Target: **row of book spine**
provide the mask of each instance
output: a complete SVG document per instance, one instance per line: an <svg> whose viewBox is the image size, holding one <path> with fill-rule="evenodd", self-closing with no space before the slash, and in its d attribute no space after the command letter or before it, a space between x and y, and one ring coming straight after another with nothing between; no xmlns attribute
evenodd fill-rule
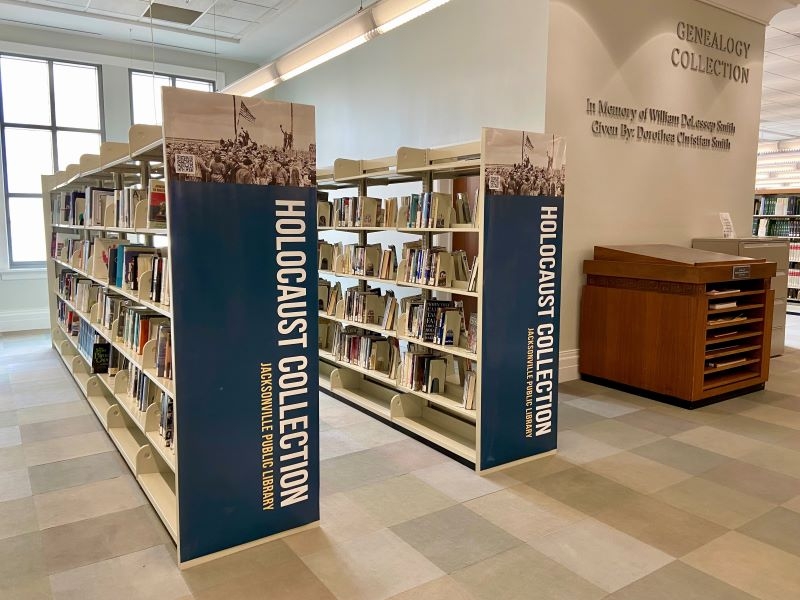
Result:
<svg viewBox="0 0 800 600"><path fill-rule="evenodd" d="M754 215L770 215L783 216L796 215L800 214L800 197L796 196L781 197L771 196L756 197L754 204Z"/></svg>
<svg viewBox="0 0 800 600"><path fill-rule="evenodd" d="M466 333L464 322L463 304L459 301L428 299L412 303L409 308L407 322L407 335L422 341L447 346L458 346L462 332Z"/></svg>
<svg viewBox="0 0 800 600"><path fill-rule="evenodd" d="M399 358L396 340L372 333L360 331L354 327L342 327L338 325L333 329L331 352L338 361L352 364L388 375L392 371L392 366Z"/></svg>
<svg viewBox="0 0 800 600"><path fill-rule="evenodd" d="M800 263L800 241L793 241L789 243L790 249L789 262Z"/></svg>
<svg viewBox="0 0 800 600"><path fill-rule="evenodd" d="M439 228L449 228L455 225L471 226L475 224L477 194L474 202L470 203L465 194L459 193L454 196L438 192L428 192L421 194L383 199L365 196L336 198L332 201L318 200L317 208L318 226L323 227L350 228L399 228L403 229L416 228L422 229Z"/></svg>
<svg viewBox="0 0 800 600"><path fill-rule="evenodd" d="M60 225L124 228L135 228L137 224L137 214L144 213L144 221L138 224L155 229L166 227L166 199L165 182L161 179L150 179L147 191L138 186L116 189L89 186L83 191L70 191L62 192L53 198L52 215L52 223Z"/></svg>

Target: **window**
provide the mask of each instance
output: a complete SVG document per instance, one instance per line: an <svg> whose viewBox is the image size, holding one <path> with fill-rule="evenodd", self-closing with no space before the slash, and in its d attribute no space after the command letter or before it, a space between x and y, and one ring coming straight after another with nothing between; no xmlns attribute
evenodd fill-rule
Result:
<svg viewBox="0 0 800 600"><path fill-rule="evenodd" d="M104 135L101 96L101 74L99 66L94 65L0 54L0 139L2 150L7 235L10 267L41 267L46 258L40 175L64 169L68 164L77 163L82 154L97 154Z"/></svg>
<svg viewBox="0 0 800 600"><path fill-rule="evenodd" d="M169 75L131 70L130 75L131 103L132 123L162 125L161 87L175 87L210 92L214 91L214 81L178 77Z"/></svg>

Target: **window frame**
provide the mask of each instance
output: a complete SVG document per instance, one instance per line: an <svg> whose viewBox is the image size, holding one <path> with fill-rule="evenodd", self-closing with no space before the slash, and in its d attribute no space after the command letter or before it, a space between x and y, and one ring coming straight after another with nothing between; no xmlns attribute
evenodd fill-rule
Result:
<svg viewBox="0 0 800 600"><path fill-rule="evenodd" d="M31 193L10 193L8 186L8 176L6 142L6 131L7 127L49 131L51 135L54 173L58 171L58 131L99 134L101 143L106 142L106 133L104 103L102 64L6 52L0 52L0 57L34 60L47 63L49 83L50 125L38 125L15 122L6 122L3 107L2 85L0 85L0 154L2 154L3 192L7 254L9 270L46 268L46 261L14 261L12 249L12 238L10 210L10 197L35 199L44 197L44 189L41 194ZM54 67L56 63L95 68L97 73L98 89L99 117L100 125L99 129L93 129L70 127L59 127L56 120L55 88L54 83ZM0 81L2 81L2 70L0 66Z"/></svg>
<svg viewBox="0 0 800 600"><path fill-rule="evenodd" d="M129 88L129 100L130 122L133 124L138 124L135 120L134 112L133 91L133 74L145 75L153 77L163 77L168 78L170 87L176 87L176 80L178 79L202 83L211 84L211 92L216 92L216 81L209 79L205 79L198 77L178 75L161 72L143 70L141 69L129 68L129 74L128 78Z"/></svg>

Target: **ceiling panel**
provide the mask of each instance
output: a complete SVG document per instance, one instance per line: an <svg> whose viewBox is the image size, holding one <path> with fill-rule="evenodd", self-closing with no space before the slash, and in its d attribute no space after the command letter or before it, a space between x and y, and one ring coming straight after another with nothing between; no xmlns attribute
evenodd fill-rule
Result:
<svg viewBox="0 0 800 600"><path fill-rule="evenodd" d="M270 7L236 0L218 0L210 12L220 15L232 18L256 22L260 20L266 13L275 10Z"/></svg>
<svg viewBox="0 0 800 600"><path fill-rule="evenodd" d="M207 13L196 21L192 26L195 29L214 32L215 31L236 34L241 34L248 28L254 24L254 22L245 20L236 19L218 15L214 15Z"/></svg>
<svg viewBox="0 0 800 600"><path fill-rule="evenodd" d="M104 11L108 13L119 14L127 16L135 16L140 17L148 7L148 3L141 0L91 0L89 7L91 9Z"/></svg>
<svg viewBox="0 0 800 600"><path fill-rule="evenodd" d="M765 50L772 51L800 44L800 38L796 35L789 33L781 33L781 34L765 40Z"/></svg>

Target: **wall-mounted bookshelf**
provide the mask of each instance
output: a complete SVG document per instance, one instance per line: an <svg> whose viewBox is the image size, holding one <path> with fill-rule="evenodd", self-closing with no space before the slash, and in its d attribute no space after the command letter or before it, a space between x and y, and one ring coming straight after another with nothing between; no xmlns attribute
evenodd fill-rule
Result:
<svg viewBox="0 0 800 600"><path fill-rule="evenodd" d="M482 141L431 149L401 147L394 156L370 160L338 159L319 181L320 189L339 190L334 200L323 200L318 211L320 236L320 385L326 392L406 432L481 472L555 450L555 434L537 449L526 448L509 458L496 451L501 437L514 438L525 426L497 416L496 407L510 401L494 384L508 375L502 366L482 360L486 352L493 352L497 341L485 327L485 311L507 310L511 322L527 310L512 303L501 309L501 299L484 288L483 267L498 241L484 229L486 200ZM473 179L474 195L435 192L437 180L464 181ZM522 256L509 254L507 265L489 265L505 271L516 268L523 277L529 267ZM410 183L416 184L419 194L406 195ZM338 242L329 245L327 232L335 232ZM453 184L446 183L438 188L452 189ZM383 198L370 198L373 191Z"/></svg>
<svg viewBox="0 0 800 600"><path fill-rule="evenodd" d="M752 234L757 237L768 237L786 239L789 243L788 288L787 295L787 312L791 314L800 314L800 189L788 188L784 189L768 189L756 190L754 202L753 227Z"/></svg>
<svg viewBox="0 0 800 600"><path fill-rule="evenodd" d="M275 452L284 436L284 415L276 409L284 387L278 370L285 353L262 342L278 328L276 313L260 311L270 295L240 279L213 291L198 273L217 260L264 280L277 269L244 244L215 244L220 230L255 228L247 237L260 245L267 230L275 234L277 220L275 195L294 199L293 218L305 212L309 238L303 249L312 253L316 239L313 176L305 187L281 187L217 182L164 168L175 163L175 146L200 158L219 140L191 140L192 148L180 136L182 114L176 108L190 102L205 109L207 121L231 122L231 104L238 112L241 98L182 90L164 92L164 127L133 125L127 143L104 143L98 156L87 155L60 173L42 177L53 345L175 542L181 567L313 525L318 519L317 400L316 365L308 373L314 382L292 396L298 403L290 416L304 419L306 463L286 466L286 452ZM313 122L313 107L247 99L248 109L264 119L270 111ZM308 149L279 151L288 165L314 165L313 127ZM292 351L293 375L297 378L299 362L317 354L314 348ZM312 271L306 286L307 310L317 311ZM272 411L272 360L275 368L275 412ZM220 357L219 347L235 347L238 352ZM255 151L253 145L243 144L235 152ZM257 151L278 154L265 143ZM308 331L316 337L316 315ZM297 437L283 448L300 447ZM236 319L249 313L246 324Z"/></svg>

